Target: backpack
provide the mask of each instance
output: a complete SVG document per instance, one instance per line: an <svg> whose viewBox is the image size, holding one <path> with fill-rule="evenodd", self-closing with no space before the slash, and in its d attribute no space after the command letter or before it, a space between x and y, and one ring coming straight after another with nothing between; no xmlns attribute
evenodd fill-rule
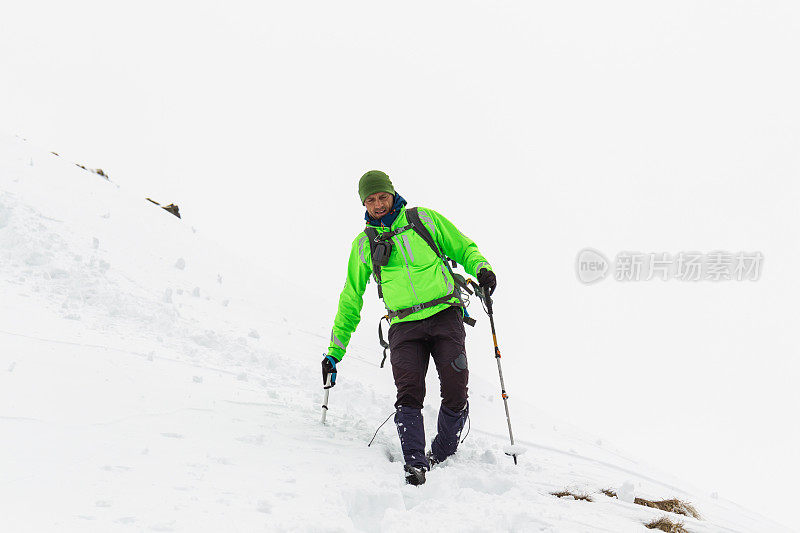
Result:
<svg viewBox="0 0 800 533"><path fill-rule="evenodd" d="M405 209L408 225L390 231L380 233L373 227L367 226L364 231L370 246L373 270L373 275L377 284L378 298L383 299L381 283L380 260L376 261L376 257L384 257L386 260L391 252L391 238L406 231L412 230L417 233L443 262L454 281L454 290L449 294L431 301L398 310L388 310L388 314L381 318L378 329L380 343L384 350L383 359L380 366L384 366L388 344L384 339L382 332L382 323L384 319L390 324L392 319L397 317L403 319L415 312L445 303L463 308L463 321L470 326L474 326L476 321L467 314L466 307L461 295L461 288L472 294L464 277L453 272L450 263L455 267L457 263L441 253L432 236L419 217L417 207ZM451 302L455 297L457 301Z"/></svg>

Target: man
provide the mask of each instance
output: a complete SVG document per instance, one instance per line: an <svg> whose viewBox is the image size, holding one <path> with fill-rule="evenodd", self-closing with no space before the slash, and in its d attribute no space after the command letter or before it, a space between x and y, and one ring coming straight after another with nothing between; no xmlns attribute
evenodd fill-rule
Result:
<svg viewBox="0 0 800 533"><path fill-rule="evenodd" d="M347 280L341 294L327 354L322 363L323 383L331 376L331 386L335 385L336 366L345 354L347 345L360 320L363 297L370 275L374 275L391 320L388 337L393 375L397 390L395 421L404 457L407 483L417 485L424 483L426 470L455 453L468 412L467 389L469 374L465 349L464 311L452 273L443 258L449 257L462 265L469 274L477 276L480 285L491 295L496 286L496 279L491 267L472 240L463 235L449 220L432 209L418 208L415 212L424 228L421 232L409 224L414 218L414 210L406 212L406 200L396 192L388 176L380 171L372 170L363 175L359 182L359 196L366 210L367 227L353 241L348 267ZM440 378L442 403L439 411L437 433L426 456L422 410L425 393L425 378L431 356ZM426 242L425 229L433 242Z"/></svg>

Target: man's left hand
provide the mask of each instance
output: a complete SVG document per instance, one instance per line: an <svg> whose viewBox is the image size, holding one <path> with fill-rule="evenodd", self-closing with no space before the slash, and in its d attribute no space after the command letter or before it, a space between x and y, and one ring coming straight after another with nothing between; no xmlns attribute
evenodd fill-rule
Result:
<svg viewBox="0 0 800 533"><path fill-rule="evenodd" d="M477 277L479 284L490 297L496 288L497 283L495 273L483 267L477 275Z"/></svg>

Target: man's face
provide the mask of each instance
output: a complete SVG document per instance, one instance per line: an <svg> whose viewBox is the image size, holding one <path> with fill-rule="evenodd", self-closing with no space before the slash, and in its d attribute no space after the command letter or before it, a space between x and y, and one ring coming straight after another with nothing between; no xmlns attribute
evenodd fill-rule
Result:
<svg viewBox="0 0 800 533"><path fill-rule="evenodd" d="M379 192L369 195L365 200L365 206L370 216L374 219L379 219L388 213L392 208L394 201L393 195L387 192Z"/></svg>

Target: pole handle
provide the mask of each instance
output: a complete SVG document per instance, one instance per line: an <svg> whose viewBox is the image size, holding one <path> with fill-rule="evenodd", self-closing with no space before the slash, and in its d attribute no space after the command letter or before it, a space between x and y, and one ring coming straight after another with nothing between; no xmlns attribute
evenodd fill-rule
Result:
<svg viewBox="0 0 800 533"><path fill-rule="evenodd" d="M324 389L324 398L321 410L322 411L321 416L321 423L325 425L328 408L329 395L331 387L331 376L332 375L328 374L326 382Z"/></svg>
<svg viewBox="0 0 800 533"><path fill-rule="evenodd" d="M484 302L486 309L487 314L491 316L493 315L492 300L490 295L477 283L473 279L468 279L467 282L468 285L472 285L474 291L478 298Z"/></svg>
<svg viewBox="0 0 800 533"><path fill-rule="evenodd" d="M483 293L483 298L487 308L487 312L489 316L493 315L493 306L492 308L493 302L491 297L486 291L482 291Z"/></svg>

